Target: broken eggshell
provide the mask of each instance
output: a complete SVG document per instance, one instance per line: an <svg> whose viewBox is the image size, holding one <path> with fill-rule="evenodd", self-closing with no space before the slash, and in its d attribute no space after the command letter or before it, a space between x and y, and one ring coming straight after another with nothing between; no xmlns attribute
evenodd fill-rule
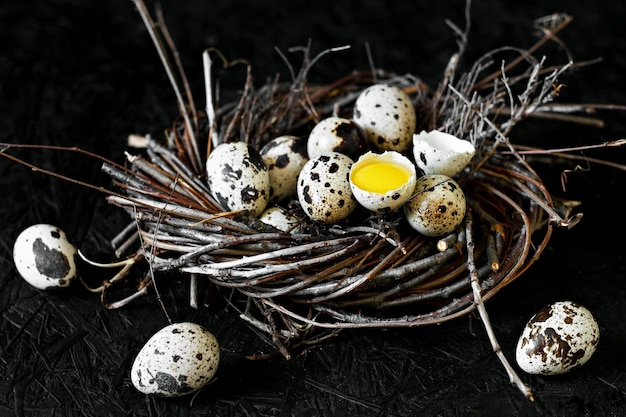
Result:
<svg viewBox="0 0 626 417"><path fill-rule="evenodd" d="M139 351L133 363L131 370L131 382L136 389L145 394L152 394L164 397L176 397L185 395L199 390L211 381L217 370L220 357L220 349L217 340L213 334L203 327L197 324L188 322L170 324L153 335Z"/></svg>
<svg viewBox="0 0 626 417"><path fill-rule="evenodd" d="M259 217L260 221L277 229L283 232L290 233L299 233L301 220L297 217L291 214L287 209L280 206L274 206L266 209Z"/></svg>
<svg viewBox="0 0 626 417"><path fill-rule="evenodd" d="M450 134L438 131L422 132L413 136L413 149L416 165L427 175L445 175L452 177L461 172L471 160L475 154L475 148L472 143L466 140L460 139Z"/></svg>
<svg viewBox="0 0 626 417"><path fill-rule="evenodd" d="M369 152L361 156L352 167L350 173L350 185L354 196L361 205L371 211L379 213L388 213L400 207L412 196L416 181L416 172L415 167L411 161L400 153L393 151L387 151L381 154Z"/></svg>
<svg viewBox="0 0 626 417"><path fill-rule="evenodd" d="M76 278L78 272L77 263L77 249L68 239L65 233L57 227L49 224L35 224L23 230L16 238L13 249L13 257L16 268L21 277L32 286L42 290L66 287Z"/></svg>
<svg viewBox="0 0 626 417"><path fill-rule="evenodd" d="M565 373L586 363L596 350L599 339L599 327L591 312L582 305L569 301L553 303L544 307L529 320L523 330L516 347L516 360L519 367L524 371L530 374L556 375Z"/></svg>

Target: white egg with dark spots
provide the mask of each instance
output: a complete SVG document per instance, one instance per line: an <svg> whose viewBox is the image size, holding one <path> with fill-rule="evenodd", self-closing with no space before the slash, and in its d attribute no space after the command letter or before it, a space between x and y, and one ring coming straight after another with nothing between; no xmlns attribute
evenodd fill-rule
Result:
<svg viewBox="0 0 626 417"><path fill-rule="evenodd" d="M520 368L529 374L557 375L565 373L586 363L592 356L596 349L599 342L600 333L598 323L590 311L582 305L569 301L553 303L543 308L532 317L524 328L517 344L516 351L516 360Z"/></svg>
<svg viewBox="0 0 626 417"><path fill-rule="evenodd" d="M353 111L353 119L364 131L368 140L379 150L392 150L400 152L405 152L410 148L416 127L416 114L414 106L410 98L403 90L396 86L381 84L376 84L369 87L359 94L356 100Z"/></svg>
<svg viewBox="0 0 626 417"><path fill-rule="evenodd" d="M359 126L353 121L345 118L332 116L321 120L314 126L309 135L307 142L307 152L310 159L326 153L335 152L343 154L353 159L355 159L366 150L366 141L363 133Z"/></svg>
<svg viewBox="0 0 626 417"><path fill-rule="evenodd" d="M131 380L134 387L140 392L165 397L176 397L195 392L209 383L217 371L220 357L220 351L218 342L214 335L205 328L195 323L184 322L169 325L163 328L153 335L139 351L132 365L131 372Z"/></svg>
<svg viewBox="0 0 626 417"><path fill-rule="evenodd" d="M329 153L310 159L303 168L298 178L297 193L300 204L305 213L314 221L327 224L336 223L348 217L358 205L352 193L349 181L349 175L353 160L347 156L339 153Z"/></svg>
<svg viewBox="0 0 626 417"><path fill-rule="evenodd" d="M263 146L259 152L266 165L269 173L270 185L270 202L278 202L295 196L298 175L304 165L308 161L307 150L307 143L306 139L291 135L285 135L273 139Z"/></svg>
<svg viewBox="0 0 626 417"><path fill-rule="evenodd" d="M417 179L414 191L414 196L403 206L406 219L413 228L423 235L431 237L442 236L453 232L463 221L466 211L466 201L464 193L458 183L448 176L442 175L425 175Z"/></svg>
<svg viewBox="0 0 626 417"><path fill-rule="evenodd" d="M246 210L258 216L268 205L270 190L270 179L267 167L259 153L252 147L243 142L230 142L220 144L211 151L206 163L207 182L212 196L224 209L229 211Z"/></svg>
<svg viewBox="0 0 626 417"><path fill-rule="evenodd" d="M77 259L77 249L68 239L65 233L57 227L49 224L35 224L22 231L16 239L13 249L13 256L15 265L18 272L29 284L39 289L49 289L69 286L78 274Z"/></svg>

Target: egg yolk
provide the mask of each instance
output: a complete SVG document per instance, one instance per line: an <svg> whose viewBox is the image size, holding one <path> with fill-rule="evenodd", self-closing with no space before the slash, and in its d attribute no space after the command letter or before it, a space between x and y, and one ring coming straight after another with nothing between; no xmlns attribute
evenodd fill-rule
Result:
<svg viewBox="0 0 626 417"><path fill-rule="evenodd" d="M373 162L359 167L352 172L351 177L351 181L359 188L366 191L383 194L389 191L397 189L407 182L411 176L411 172L405 168L396 164L388 162Z"/></svg>

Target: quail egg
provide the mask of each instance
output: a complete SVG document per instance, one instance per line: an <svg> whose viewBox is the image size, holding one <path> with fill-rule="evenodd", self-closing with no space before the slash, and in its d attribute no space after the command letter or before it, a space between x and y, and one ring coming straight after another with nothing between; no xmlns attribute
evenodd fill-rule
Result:
<svg viewBox="0 0 626 417"><path fill-rule="evenodd" d="M557 375L565 373L586 363L596 350L599 340L600 333L598 324L591 312L581 305L570 301L552 303L544 307L531 318L524 328L517 344L516 351L516 360L520 368L529 374Z"/></svg>
<svg viewBox="0 0 626 417"><path fill-rule="evenodd" d="M13 249L13 256L17 271L30 285L42 290L69 286L72 280L76 278L78 272L77 261L77 249L68 239L65 233L57 227L49 224L35 224L22 231L16 239Z"/></svg>
<svg viewBox="0 0 626 417"><path fill-rule="evenodd" d="M176 397L195 392L210 382L217 370L220 357L220 351L218 342L214 335L202 326L188 322L170 324L153 335L139 351L132 365L131 372L131 382L136 389L145 394L152 394L164 397Z"/></svg>
<svg viewBox="0 0 626 417"><path fill-rule="evenodd" d="M337 223L350 215L358 205L352 193L349 181L349 175L353 160L344 154L332 152L311 159L305 164L298 177L297 191L298 199L305 213L314 221L327 224Z"/></svg>
<svg viewBox="0 0 626 417"><path fill-rule="evenodd" d="M410 149L412 137L416 128L416 112L410 98L403 90L396 86L381 84L376 84L367 88L357 96L353 111L353 119L364 131L369 142L380 150L392 150L404 152Z"/></svg>
<svg viewBox="0 0 626 417"><path fill-rule="evenodd" d="M443 236L452 232L462 223L466 210L466 201L464 193L458 183L448 176L442 175L425 175L417 179L414 195L404 206L405 217L413 228L423 235L431 237Z"/></svg>
<svg viewBox="0 0 626 417"><path fill-rule="evenodd" d="M416 172L413 163L400 153L393 151L386 151L381 154L369 152L361 156L352 167L350 173L350 184L354 196L361 205L369 210L380 213L387 213L400 207L412 196L416 182Z"/></svg>
<svg viewBox="0 0 626 417"><path fill-rule="evenodd" d="M273 139L261 148L260 153L268 169L270 182L270 191L269 202L277 202L295 196L298 174L308 159L307 154L307 141L303 138L290 135L285 135Z"/></svg>
<svg viewBox="0 0 626 417"><path fill-rule="evenodd" d="M227 210L247 210L254 215L259 215L268 205L270 190L270 177L266 165L259 153L254 148L243 142L229 142L220 144L212 150L206 162L206 170L207 180L212 196Z"/></svg>
<svg viewBox="0 0 626 417"><path fill-rule="evenodd" d="M356 158L366 150L366 141L362 131L358 125L352 120L340 117L331 116L318 122L310 132L307 143L307 150L309 158L314 158L322 154L333 152L344 154L352 159Z"/></svg>

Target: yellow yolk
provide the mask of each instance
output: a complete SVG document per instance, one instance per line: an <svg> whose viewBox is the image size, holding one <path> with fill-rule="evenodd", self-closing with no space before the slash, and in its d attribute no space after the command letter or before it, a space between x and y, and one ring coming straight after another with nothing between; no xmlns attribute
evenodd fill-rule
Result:
<svg viewBox="0 0 626 417"><path fill-rule="evenodd" d="M408 181L411 175L410 171L399 165L388 162L373 162L359 167L351 173L351 179L352 183L362 190L383 194L392 190L398 189Z"/></svg>

